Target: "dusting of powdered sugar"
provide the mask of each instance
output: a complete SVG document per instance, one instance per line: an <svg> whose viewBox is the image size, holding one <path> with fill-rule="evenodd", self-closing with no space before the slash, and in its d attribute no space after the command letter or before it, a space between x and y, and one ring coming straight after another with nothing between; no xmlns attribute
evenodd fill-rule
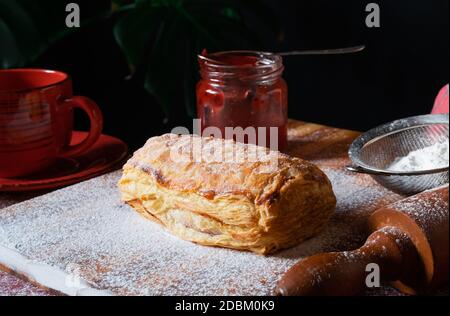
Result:
<svg viewBox="0 0 450 316"><path fill-rule="evenodd" d="M403 171L407 172L416 171L431 170L440 168L444 168L449 166L449 139L443 142L438 142L430 146L425 147L414 151L412 151L405 156L396 158L394 162L388 167L388 170L393 171Z"/></svg>
<svg viewBox="0 0 450 316"><path fill-rule="evenodd" d="M449 217L448 206L448 190L449 186L447 183L446 185L433 189L397 202L393 204L393 208L400 210L408 214L412 218L413 218L423 231L430 234L433 227L439 227L443 225L448 225ZM446 199L442 196L447 197Z"/></svg>
<svg viewBox="0 0 450 316"><path fill-rule="evenodd" d="M335 215L321 234L295 247L266 257L251 253L197 245L177 238L158 225L142 217L131 208L121 202L116 185L121 171L93 179L4 209L0 213L0 247L14 250L35 263L44 264L70 274L74 271L94 289L103 290L119 295L270 295L283 273L302 258L321 252L353 249L360 246L366 237L363 225L367 217L377 208L400 198L376 184L370 177L354 175L336 168L324 169L331 181L338 201Z"/></svg>

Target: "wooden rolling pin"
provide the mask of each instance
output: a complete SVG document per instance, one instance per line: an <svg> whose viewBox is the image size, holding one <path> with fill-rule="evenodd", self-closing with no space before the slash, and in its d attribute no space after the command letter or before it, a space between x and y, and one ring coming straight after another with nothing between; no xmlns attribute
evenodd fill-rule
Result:
<svg viewBox="0 0 450 316"><path fill-rule="evenodd" d="M405 293L410 294L425 293L449 282L448 281L449 251L449 190L448 186L424 192L400 201L378 210L369 218L369 229L373 232L362 247L354 251L319 254L302 260L290 269L279 282L275 294L280 295L290 296L331 295L355 295L367 288L366 279L372 270L365 271L367 266L374 263L378 265L381 280L392 282L393 286Z"/></svg>

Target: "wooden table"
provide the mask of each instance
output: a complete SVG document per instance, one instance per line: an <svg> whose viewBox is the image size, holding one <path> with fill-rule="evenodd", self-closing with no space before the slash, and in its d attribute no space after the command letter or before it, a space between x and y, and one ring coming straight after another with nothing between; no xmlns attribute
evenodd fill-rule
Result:
<svg viewBox="0 0 450 316"><path fill-rule="evenodd" d="M341 171L345 165L349 163L347 153L348 147L359 133L357 132L296 121L290 121L289 126L289 147L287 151L291 155L313 161L323 169ZM55 292L40 288L11 274L0 271L0 296L5 295L55 295ZM7 193L0 193L0 213L2 208L27 200L42 194L38 192L36 193L15 194ZM379 191L385 192L385 196L373 196L370 205L372 209L390 202L401 198L401 197L387 191ZM352 212L346 212L341 214L336 214L333 220L335 224L341 221L354 221L355 226L359 225L363 217L352 215ZM379 289L368 291L364 295L400 295L402 294L390 287L386 286ZM361 178L361 185L377 186L378 185L366 178ZM336 189L341 191L346 188L344 182L342 187ZM354 239L349 245L356 245ZM447 294L448 290L439 293ZM359 233L363 234L359 229L355 229Z"/></svg>

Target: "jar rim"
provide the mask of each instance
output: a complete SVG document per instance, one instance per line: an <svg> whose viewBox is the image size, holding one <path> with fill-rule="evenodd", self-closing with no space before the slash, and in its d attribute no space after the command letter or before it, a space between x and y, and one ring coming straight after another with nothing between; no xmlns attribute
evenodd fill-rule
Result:
<svg viewBox="0 0 450 316"><path fill-rule="evenodd" d="M230 68L263 68L268 66L272 67L278 65L282 66L282 58L281 56L271 52L260 51L244 50L234 50L230 51L222 51L209 54L205 56L201 54L198 55L200 63L205 62L209 66L221 67L229 69ZM233 65L224 63L210 57L221 56L225 55L238 55L254 57L258 57L261 63L254 65L247 64L239 65Z"/></svg>
<svg viewBox="0 0 450 316"><path fill-rule="evenodd" d="M215 78L220 78L224 79L229 78L234 78L238 73L243 81L245 78L249 79L259 77L259 80L266 80L281 75L284 69L282 56L269 52L246 50L233 50L231 51L222 51L204 55L202 54L198 55L198 58L200 66L200 72L204 75L207 73L206 77ZM215 57L227 56L225 55L235 56L256 57L256 63L230 64L226 63L214 58Z"/></svg>

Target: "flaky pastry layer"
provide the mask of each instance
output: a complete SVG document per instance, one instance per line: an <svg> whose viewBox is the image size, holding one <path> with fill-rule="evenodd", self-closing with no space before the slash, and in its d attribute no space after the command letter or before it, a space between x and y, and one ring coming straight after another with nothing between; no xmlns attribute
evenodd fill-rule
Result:
<svg viewBox="0 0 450 316"><path fill-rule="evenodd" d="M161 224L174 234L184 239L204 245L225 247L267 254L293 246L317 234L325 225L334 211L336 200L329 180L319 168L308 162L257 146L238 143L228 140L209 138L203 138L196 136L168 134L152 138L125 164L119 186L123 200L145 216ZM219 157L242 157L224 161L206 159L207 153L220 152ZM262 159L247 158L256 150L265 151ZM185 159L175 159L174 150L183 153Z"/></svg>

